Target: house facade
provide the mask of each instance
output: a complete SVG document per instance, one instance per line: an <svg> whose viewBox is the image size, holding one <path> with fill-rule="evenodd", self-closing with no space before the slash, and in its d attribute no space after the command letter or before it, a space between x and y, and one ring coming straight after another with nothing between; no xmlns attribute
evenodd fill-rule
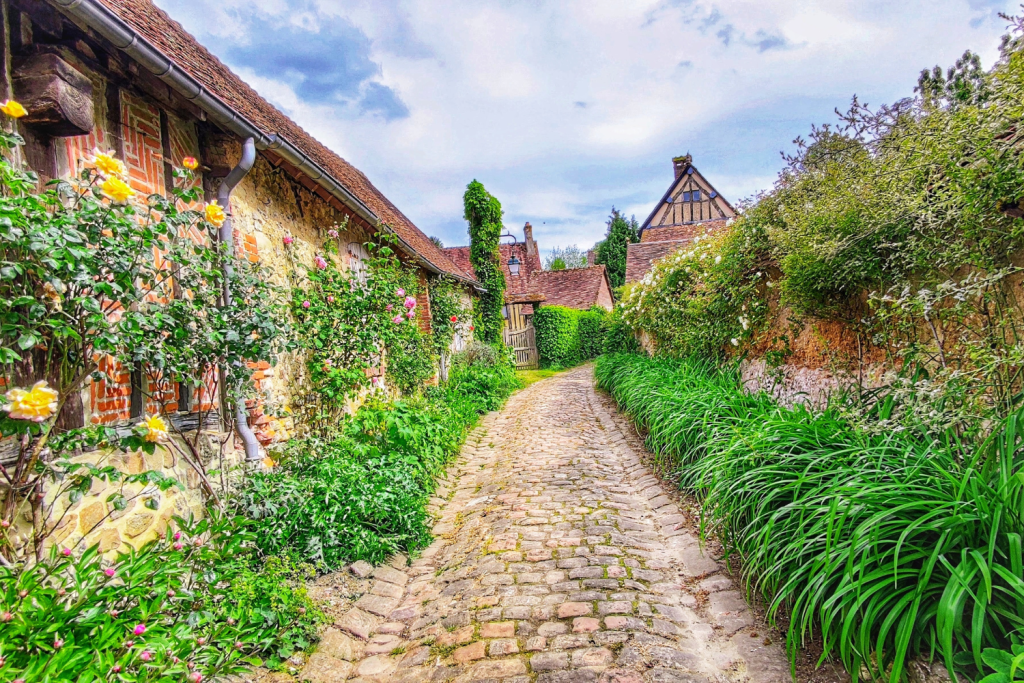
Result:
<svg viewBox="0 0 1024 683"><path fill-rule="evenodd" d="M640 228L640 242L627 246L626 283L637 282L648 272L655 261L673 253L693 240L696 236L722 230L737 215L734 208L693 165L691 155L687 155L673 158L674 179L668 189L655 206Z"/></svg>
<svg viewBox="0 0 1024 683"><path fill-rule="evenodd" d="M19 100L29 112L14 125L25 140L22 162L40 175L40 183L77 174L95 150L111 151L126 164L129 185L141 196L170 193L173 170L188 156L199 160L198 175L206 201L215 199L222 180L241 161L246 144L255 146L255 161L231 194L229 208L236 255L261 264L264 275L288 289L331 239L337 239L336 265L344 269L358 269L367 255L363 245L378 233L390 233L398 243L400 258L415 268L421 284L416 320L422 331L430 332L429 286L434 277L456 279L468 297L481 286L429 240L364 174L313 138L241 80L170 17L148 0L0 0L4 24L2 98ZM219 401L214 389L173 384L158 398L144 368L122 368L101 360L102 378L88 381L69 427L88 424L125 425L163 407L172 419L188 421L188 415L217 408ZM288 439L298 427L290 416L306 379L303 359L287 354L275 368L265 361L251 367L260 399L250 403L244 425L222 417L221 424L236 435L230 455L239 457L247 432L263 446ZM184 496L176 502L167 497L145 525L124 515L121 525L97 530L103 551L152 538L171 515L199 509L198 496ZM191 484L190 473L159 455L151 457L137 454L118 464L127 471L164 470ZM93 512L72 519L56 538L89 530L87 520L107 513L101 492L75 505Z"/></svg>
<svg viewBox="0 0 1024 683"><path fill-rule="evenodd" d="M545 271L540 260L538 245L533 236L532 226L528 221L524 227L524 241L511 244L500 244L501 264L506 283L504 316L506 329L519 330L529 327L535 308L541 306L561 306L583 310L596 306L610 311L614 303L610 282L604 265L594 265L591 260L587 267L554 271ZM470 260L470 246L445 248L444 252L470 276L474 273ZM513 273L510 265L514 258L518 263L518 272Z"/></svg>

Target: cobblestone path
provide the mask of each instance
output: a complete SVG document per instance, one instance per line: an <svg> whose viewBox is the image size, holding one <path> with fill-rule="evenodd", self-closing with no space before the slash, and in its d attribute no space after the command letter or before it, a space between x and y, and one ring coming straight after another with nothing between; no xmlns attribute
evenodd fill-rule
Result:
<svg viewBox="0 0 1024 683"><path fill-rule="evenodd" d="M789 666L779 644L769 642L734 584L717 562L703 553L680 511L631 447L608 401L596 394L589 365L537 383L513 396L503 411L486 416L472 434L432 504L439 515L434 543L408 567L403 560L376 568L361 562L350 567L362 596L337 619L299 677L310 681L454 681L651 683L789 682Z"/></svg>

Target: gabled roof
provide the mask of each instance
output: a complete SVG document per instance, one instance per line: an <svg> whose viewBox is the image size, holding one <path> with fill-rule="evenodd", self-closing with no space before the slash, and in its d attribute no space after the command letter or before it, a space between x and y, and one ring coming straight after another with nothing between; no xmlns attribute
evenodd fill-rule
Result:
<svg viewBox="0 0 1024 683"><path fill-rule="evenodd" d="M726 220L736 215L736 210L707 180L693 165L690 155L673 158L675 176L672 183L640 227L641 242L646 230L650 228L692 224L718 220ZM701 193L699 199L694 200L694 191Z"/></svg>
<svg viewBox="0 0 1024 683"><path fill-rule="evenodd" d="M648 227L641 235L640 241L644 243L689 240L698 235L714 232L728 225L728 220L721 219L660 227Z"/></svg>
<svg viewBox="0 0 1024 683"><path fill-rule="evenodd" d="M230 110L232 118L252 126L274 142L266 146L269 153L274 154L273 144L291 145L316 165L302 168L284 164L288 171L314 181L317 194L324 198L323 181L333 181L355 198L350 205L358 212L360 203L370 210L376 219L390 227L408 249L439 271L464 279L468 275L453 262L356 168L314 138L252 89L178 24L149 0L54 0L56 5L109 39L127 53L139 52L140 47L154 50L194 81L201 92L181 92L185 97L200 107L212 97ZM155 74L174 87L178 81L169 70ZM208 112L214 120L225 121L223 112ZM124 25L111 27L108 12Z"/></svg>
<svg viewBox="0 0 1024 683"><path fill-rule="evenodd" d="M555 305L584 310L598 304L602 288L607 288L608 300L612 300L611 285L604 265L591 266L553 271L543 271L534 272L530 280L531 289L544 295L544 305Z"/></svg>
<svg viewBox="0 0 1024 683"><path fill-rule="evenodd" d="M542 270L540 260L536 255L532 257L528 256L526 244L519 242L515 244L503 244L499 245L501 264L506 283L506 295L524 293L528 291L530 278L533 273ZM476 275L471 263L469 246L444 248L444 252L452 261L471 277L476 279ZM521 264L519 275L512 276L508 267L508 262L514 254Z"/></svg>
<svg viewBox="0 0 1024 683"><path fill-rule="evenodd" d="M641 280L650 269L655 261L671 254L690 243L689 239L684 240L632 243L627 245L626 269L625 280L627 284Z"/></svg>

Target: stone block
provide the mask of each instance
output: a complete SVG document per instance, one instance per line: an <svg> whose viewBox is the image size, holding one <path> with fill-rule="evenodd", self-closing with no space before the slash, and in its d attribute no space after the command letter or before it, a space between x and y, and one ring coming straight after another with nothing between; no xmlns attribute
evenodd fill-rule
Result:
<svg viewBox="0 0 1024 683"><path fill-rule="evenodd" d="M332 657L347 661L354 661L361 657L362 644L352 640L351 638L335 628L327 628L324 633L318 646L317 651L322 652Z"/></svg>
<svg viewBox="0 0 1024 683"><path fill-rule="evenodd" d="M511 621L505 622L493 622L481 624L480 635L483 638L510 638L514 636L515 630L515 623Z"/></svg>
<svg viewBox="0 0 1024 683"><path fill-rule="evenodd" d="M582 616L591 614L592 610L592 606L588 603L578 602L566 602L558 606L558 618L568 618Z"/></svg>
<svg viewBox="0 0 1024 683"><path fill-rule="evenodd" d="M350 565L349 570L356 576L360 578L368 578L372 573L374 568L370 563L360 560Z"/></svg>
<svg viewBox="0 0 1024 683"><path fill-rule="evenodd" d="M141 512L132 515L127 519L124 525L124 530L127 536L131 538L139 536L151 527L155 518L154 514L146 512Z"/></svg>
<svg viewBox="0 0 1024 683"><path fill-rule="evenodd" d="M478 641L454 650L453 657L456 663L462 664L486 657L486 645L484 641Z"/></svg>
<svg viewBox="0 0 1024 683"><path fill-rule="evenodd" d="M488 650L489 656L494 657L506 656L519 653L518 642L512 638L504 638L491 641Z"/></svg>
<svg viewBox="0 0 1024 683"><path fill-rule="evenodd" d="M374 629L379 622L374 616L358 608L353 608L347 612L336 622L335 626L341 630L349 633L362 640L368 640Z"/></svg>
<svg viewBox="0 0 1024 683"><path fill-rule="evenodd" d="M488 680L509 679L514 676L525 676L527 672L525 664L521 659L512 659L494 660L477 663L470 671L470 676L471 680Z"/></svg>
<svg viewBox="0 0 1024 683"><path fill-rule="evenodd" d="M530 661L531 669L536 672L552 671L566 669L569 663L568 653L564 652L542 652L531 656Z"/></svg>
<svg viewBox="0 0 1024 683"><path fill-rule="evenodd" d="M312 654L299 675L299 681L307 681L311 683L342 683L347 680L352 668L351 663L318 651Z"/></svg>

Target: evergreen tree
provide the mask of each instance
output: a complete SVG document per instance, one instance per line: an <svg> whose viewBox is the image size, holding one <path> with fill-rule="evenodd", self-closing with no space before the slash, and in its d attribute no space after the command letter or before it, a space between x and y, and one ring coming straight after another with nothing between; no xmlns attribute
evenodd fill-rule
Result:
<svg viewBox="0 0 1024 683"><path fill-rule="evenodd" d="M497 343L501 341L503 322L501 311L504 304L505 279L501 267L499 240L502 229L502 211L500 202L487 191L482 184L475 180L468 185L464 196L465 218L469 224L470 248L470 260L478 280L487 289L476 300L474 316L477 336L486 343Z"/></svg>
<svg viewBox="0 0 1024 683"><path fill-rule="evenodd" d="M631 243L639 242L639 225L634 216L627 220L621 212L612 207L612 212L607 223L606 237L595 246L595 264L605 264L613 289L622 286L625 282L627 246Z"/></svg>

